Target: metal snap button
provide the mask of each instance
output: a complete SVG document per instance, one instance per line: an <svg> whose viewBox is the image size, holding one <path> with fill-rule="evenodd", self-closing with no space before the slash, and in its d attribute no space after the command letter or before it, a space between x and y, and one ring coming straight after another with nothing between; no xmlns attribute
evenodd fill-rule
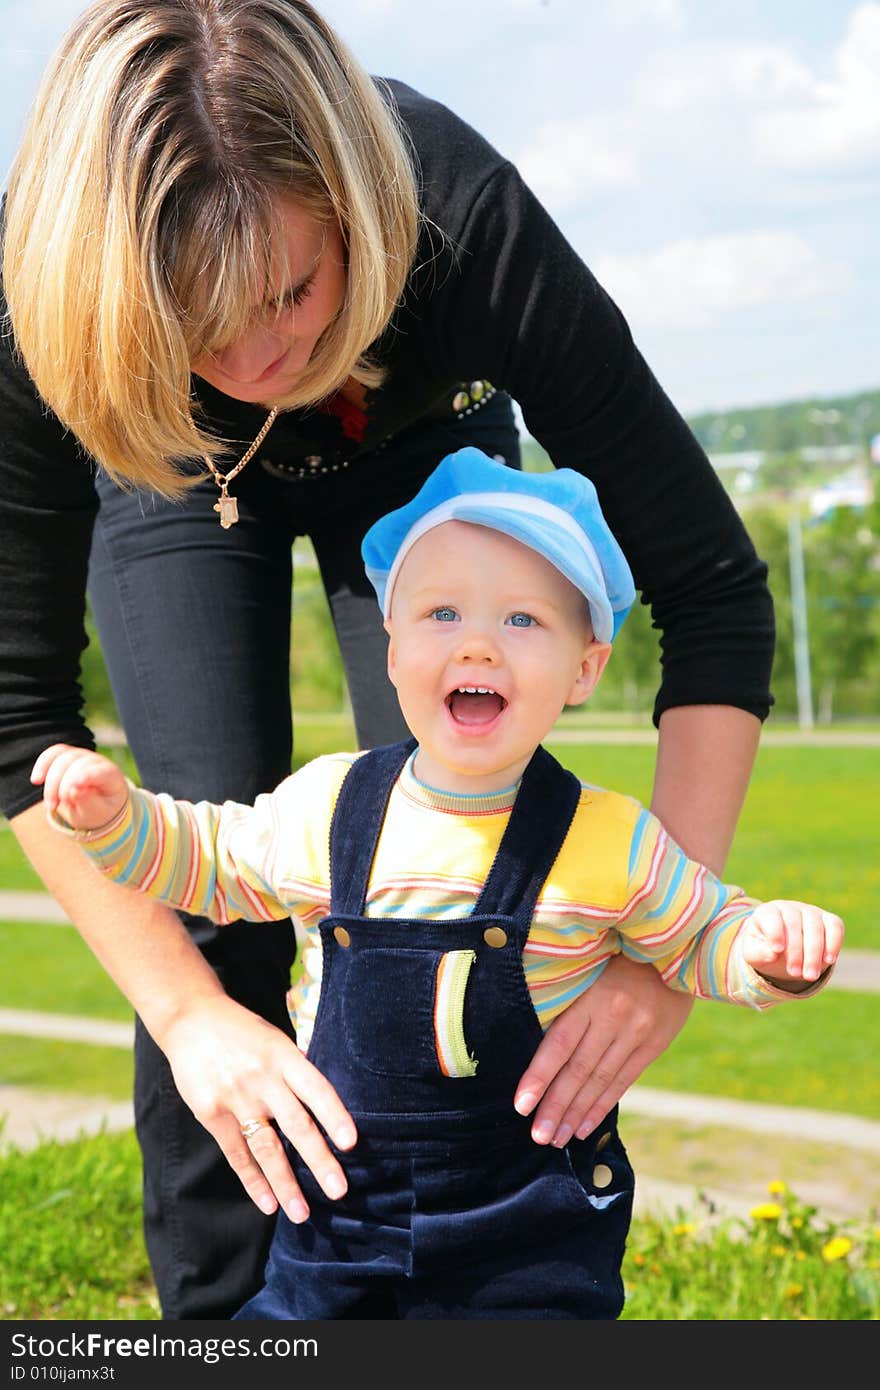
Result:
<svg viewBox="0 0 880 1390"><path fill-rule="evenodd" d="M600 1189L608 1187L612 1181L613 1177L612 1171L606 1164L597 1164L593 1171L592 1180L595 1187Z"/></svg>
<svg viewBox="0 0 880 1390"><path fill-rule="evenodd" d="M344 948L349 948L351 943L350 933L345 928L338 926L333 929L333 934L335 939L340 946Z"/></svg>
<svg viewBox="0 0 880 1390"><path fill-rule="evenodd" d="M483 936L485 941L490 947L498 949L503 948L507 943L508 938L506 932L501 927L490 927L484 930Z"/></svg>

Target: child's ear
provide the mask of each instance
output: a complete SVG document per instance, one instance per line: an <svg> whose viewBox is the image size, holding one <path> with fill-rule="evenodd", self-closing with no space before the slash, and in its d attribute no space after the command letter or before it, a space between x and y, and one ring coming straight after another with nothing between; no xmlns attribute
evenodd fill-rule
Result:
<svg viewBox="0 0 880 1390"><path fill-rule="evenodd" d="M579 672L574 682L566 703L573 706L580 705L589 697L597 684L606 666L612 650L611 644L591 640L585 651Z"/></svg>
<svg viewBox="0 0 880 1390"><path fill-rule="evenodd" d="M396 686L395 675L396 659L390 618L386 618L383 622L383 626L389 638L387 653L387 671L389 679L392 684Z"/></svg>

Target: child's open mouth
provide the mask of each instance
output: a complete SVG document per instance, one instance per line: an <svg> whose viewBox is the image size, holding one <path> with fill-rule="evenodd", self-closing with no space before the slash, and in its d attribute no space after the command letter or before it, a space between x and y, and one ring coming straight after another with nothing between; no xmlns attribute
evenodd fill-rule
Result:
<svg viewBox="0 0 880 1390"><path fill-rule="evenodd" d="M455 688L446 698L447 707L456 723L473 727L486 726L493 722L507 706L507 700L493 689L480 686L468 686Z"/></svg>

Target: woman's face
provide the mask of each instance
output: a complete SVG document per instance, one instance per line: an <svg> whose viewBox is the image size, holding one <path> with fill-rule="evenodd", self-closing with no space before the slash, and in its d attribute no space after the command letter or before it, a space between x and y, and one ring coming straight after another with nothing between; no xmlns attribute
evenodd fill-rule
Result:
<svg viewBox="0 0 880 1390"><path fill-rule="evenodd" d="M281 205L284 246L274 269L273 290L277 298L262 305L254 304L253 324L239 339L218 353L205 352L192 361L193 372L229 397L246 402L270 405L283 398L295 385L310 357L320 336L339 312L345 293L346 271L342 236L335 221L324 222L294 202L286 199Z"/></svg>

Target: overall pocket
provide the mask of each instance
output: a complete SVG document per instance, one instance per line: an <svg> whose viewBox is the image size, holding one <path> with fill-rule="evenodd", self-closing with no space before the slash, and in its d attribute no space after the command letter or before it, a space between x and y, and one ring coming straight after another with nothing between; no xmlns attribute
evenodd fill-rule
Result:
<svg viewBox="0 0 880 1390"><path fill-rule="evenodd" d="M347 966L343 1013L346 1044L367 1069L378 1075L419 1078L442 1076L463 1077L475 1075L478 1061L470 1055L464 1033L464 999L476 952L465 950L447 952L377 947L357 954Z"/></svg>

